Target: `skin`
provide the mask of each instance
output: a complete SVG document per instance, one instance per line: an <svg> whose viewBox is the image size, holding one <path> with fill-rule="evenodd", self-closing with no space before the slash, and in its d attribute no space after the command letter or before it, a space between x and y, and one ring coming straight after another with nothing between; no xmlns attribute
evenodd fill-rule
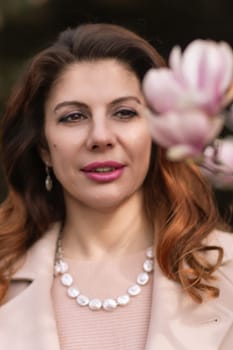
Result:
<svg viewBox="0 0 233 350"><path fill-rule="evenodd" d="M152 240L152 229L144 214L142 197L143 193L142 186L149 167L151 148L151 138L143 111L145 104L138 78L125 64L112 59L89 62L74 63L66 68L52 89L45 105L45 135L49 150L41 149L41 155L44 162L52 167L54 173L63 188L67 214L64 229L63 245L67 255L78 258L82 256L96 258L110 253L116 255L131 251L137 251L151 244ZM91 162L115 160L125 166L122 175L115 180L105 183L99 183L88 178L81 169Z"/></svg>

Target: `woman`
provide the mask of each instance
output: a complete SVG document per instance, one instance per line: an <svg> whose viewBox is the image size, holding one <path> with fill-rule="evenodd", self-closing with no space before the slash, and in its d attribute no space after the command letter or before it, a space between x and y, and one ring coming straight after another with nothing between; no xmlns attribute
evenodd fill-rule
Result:
<svg viewBox="0 0 233 350"><path fill-rule="evenodd" d="M3 164L10 192L1 207L0 226L1 297L0 318L0 349L48 349L52 350L67 349L165 349L230 349L232 338L230 330L233 322L233 307L232 236L216 230L218 217L210 189L194 165L170 162L166 159L164 150L152 143L145 118L146 103L141 90L142 77L149 68L164 66L163 60L149 44L137 35L121 27L104 24L89 24L63 32L54 44L34 57L22 80L10 98L2 124L1 141Z"/></svg>

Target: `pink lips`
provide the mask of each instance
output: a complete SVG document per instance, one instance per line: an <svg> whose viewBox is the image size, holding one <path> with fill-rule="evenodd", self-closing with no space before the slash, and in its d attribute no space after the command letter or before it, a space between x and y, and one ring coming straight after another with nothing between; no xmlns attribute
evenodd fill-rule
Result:
<svg viewBox="0 0 233 350"><path fill-rule="evenodd" d="M103 162L94 162L87 165L83 168L81 169L88 178L97 182L101 182L101 183L113 181L119 178L122 174L125 166L121 163L120 163L113 161L107 161ZM99 168L110 168L109 171L103 172L99 172L95 171Z"/></svg>

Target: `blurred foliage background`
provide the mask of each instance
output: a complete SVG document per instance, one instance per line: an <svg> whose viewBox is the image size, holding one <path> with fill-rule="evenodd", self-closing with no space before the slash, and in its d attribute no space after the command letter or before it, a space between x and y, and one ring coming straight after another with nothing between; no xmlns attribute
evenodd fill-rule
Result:
<svg viewBox="0 0 233 350"><path fill-rule="evenodd" d="M4 105L14 83L27 62L37 51L46 47L55 39L59 31L86 22L109 22L123 25L137 32L149 40L166 59L171 49L175 45L186 46L192 39L203 38L228 41L233 47L233 0L118 0L0 0L0 114L4 109ZM230 214L233 210L233 191L215 191L218 205L223 216L230 218ZM1 188L2 197L5 190L3 181ZM231 217L231 225L233 221Z"/></svg>

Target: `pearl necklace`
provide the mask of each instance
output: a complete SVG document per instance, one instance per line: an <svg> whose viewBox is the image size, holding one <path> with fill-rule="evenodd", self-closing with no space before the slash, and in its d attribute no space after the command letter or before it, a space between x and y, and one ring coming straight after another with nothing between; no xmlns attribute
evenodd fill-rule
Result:
<svg viewBox="0 0 233 350"><path fill-rule="evenodd" d="M69 268L68 263L64 261L61 240L60 235L57 242L56 256L55 257L54 276L60 276L60 280L63 286L67 288L67 294L71 299L75 299L78 305L83 307L86 306L93 311L101 310L107 311L111 311L115 310L119 306L125 306L130 303L131 297L138 296L141 292L141 287L146 285L150 279L150 275L153 270L154 260L154 252L152 247L149 247L146 251L146 259L143 264L143 271L138 274L136 283L130 286L125 294L119 296L115 299L111 298L108 298L102 301L96 297L91 299L87 296L82 294L79 290L74 284L74 280L72 276L69 272Z"/></svg>

